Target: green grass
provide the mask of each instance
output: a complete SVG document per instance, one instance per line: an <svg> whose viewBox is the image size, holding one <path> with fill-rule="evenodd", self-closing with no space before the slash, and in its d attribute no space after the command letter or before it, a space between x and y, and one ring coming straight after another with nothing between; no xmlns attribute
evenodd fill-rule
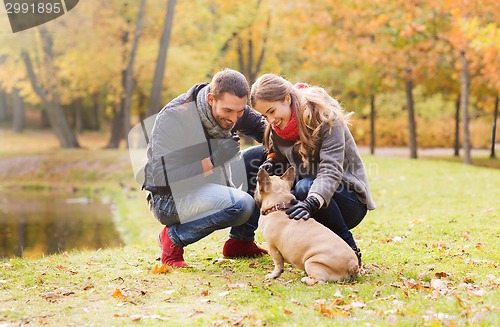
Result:
<svg viewBox="0 0 500 327"><path fill-rule="evenodd" d="M112 197L117 207L115 221L127 245L122 248L96 251L77 251L36 259L11 258L0 261L0 325L104 326L312 326L494 326L500 324L500 278L498 273L500 252L500 170L472 167L454 162L364 157L370 178L373 195L378 205L353 232L362 251L366 272L352 283L306 286L300 282L303 273L287 264L284 274L276 280L268 281L263 277L272 270L272 260L268 256L256 259L220 260L222 246L227 237L227 230L217 232L186 248L185 259L193 267L162 274L152 274L160 252L155 238L161 227L147 210L143 195L127 175L126 166L115 166L104 150L88 152L71 152L75 162L88 155L89 162L104 162L118 168L114 171L76 174L64 173L65 178L81 188L98 189L106 196ZM18 180L31 187L45 185L46 181L14 176L6 182L7 187ZM55 172L45 165L45 177L52 183L57 180ZM126 298L112 297L116 289L120 289ZM266 247L259 229L256 240ZM61 163L63 155L55 155ZM90 175L91 182L83 182Z"/></svg>

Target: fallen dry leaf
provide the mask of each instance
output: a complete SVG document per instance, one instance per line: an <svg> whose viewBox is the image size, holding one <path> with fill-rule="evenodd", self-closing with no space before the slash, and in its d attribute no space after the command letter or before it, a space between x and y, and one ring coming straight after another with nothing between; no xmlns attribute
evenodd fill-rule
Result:
<svg viewBox="0 0 500 327"><path fill-rule="evenodd" d="M469 284L473 284L474 282L475 281L471 278L473 277L467 276L466 276L463 281L465 283Z"/></svg>
<svg viewBox="0 0 500 327"><path fill-rule="evenodd" d="M251 261L248 265L249 268L256 268L259 262L258 260L253 260L255 261Z"/></svg>
<svg viewBox="0 0 500 327"><path fill-rule="evenodd" d="M195 309L191 311L188 315L188 317L191 317L197 314L202 314L205 312L201 310L197 310Z"/></svg>
<svg viewBox="0 0 500 327"><path fill-rule="evenodd" d="M127 297L122 293L120 289L116 288L112 295L115 298L119 298L124 300L125 302L127 299Z"/></svg>
<svg viewBox="0 0 500 327"><path fill-rule="evenodd" d="M413 278L409 279L407 279L403 277L399 277L400 280L402 280L405 287L411 289L416 289L418 290L422 288L424 286L419 282L415 281Z"/></svg>
<svg viewBox="0 0 500 327"><path fill-rule="evenodd" d="M391 301L396 299L397 298L393 295L389 295L389 296L381 298L376 299L376 300L381 301Z"/></svg>
<svg viewBox="0 0 500 327"><path fill-rule="evenodd" d="M436 298L440 296L446 295L449 291L449 290L448 286L451 285L451 282L442 280L440 279L432 279L431 281L431 285L432 293L431 298Z"/></svg>
<svg viewBox="0 0 500 327"><path fill-rule="evenodd" d="M344 300L339 298L338 300L337 298L334 302L334 305L339 306L345 305L345 301Z"/></svg>
<svg viewBox="0 0 500 327"><path fill-rule="evenodd" d="M55 292L43 292L45 293L40 293L39 296L45 299L55 299L60 297L61 295L59 293Z"/></svg>
<svg viewBox="0 0 500 327"><path fill-rule="evenodd" d="M432 247L437 248L440 250L444 250L448 248L446 242L444 241L440 241L440 242L432 244Z"/></svg>
<svg viewBox="0 0 500 327"><path fill-rule="evenodd" d="M452 275L445 272L437 272L436 271L435 276L439 278L444 278L449 277Z"/></svg>
<svg viewBox="0 0 500 327"><path fill-rule="evenodd" d="M327 317L331 318L340 317L344 317L349 316L349 312L337 308L327 309L323 303L321 303L320 306L320 311L321 315Z"/></svg>
<svg viewBox="0 0 500 327"><path fill-rule="evenodd" d="M78 274L78 272L77 268L68 267L61 265L56 265L56 267L57 269L66 271L71 274L73 275Z"/></svg>
<svg viewBox="0 0 500 327"><path fill-rule="evenodd" d="M158 267L158 264L156 264L152 272L154 274L158 274L165 273L163 274L169 273L174 269L170 266L166 264L162 264L162 266Z"/></svg>
<svg viewBox="0 0 500 327"><path fill-rule="evenodd" d="M47 320L43 318L39 318L38 320L38 324L39 323L42 325L48 325L48 324Z"/></svg>
<svg viewBox="0 0 500 327"><path fill-rule="evenodd" d="M218 259L214 260L213 264L221 264L234 263L235 261L236 260L225 258L216 258Z"/></svg>

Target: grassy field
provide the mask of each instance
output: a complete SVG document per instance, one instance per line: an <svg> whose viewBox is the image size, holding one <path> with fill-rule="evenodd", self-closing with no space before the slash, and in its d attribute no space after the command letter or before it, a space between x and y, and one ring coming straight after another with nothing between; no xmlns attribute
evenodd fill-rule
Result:
<svg viewBox="0 0 500 327"><path fill-rule="evenodd" d="M500 326L500 278L498 273L500 252L500 170L465 166L459 163L441 161L364 157L374 197L378 205L353 232L362 251L366 272L352 283L306 286L300 282L301 272L288 265L284 274L276 280L266 281L263 277L272 270L272 258L228 260L221 257L221 247L227 236L227 230L217 232L186 248L185 258L191 268L153 273L160 252L155 238L161 227L147 210L142 194L133 180L127 152L122 150L99 150L100 135L83 136L81 141L89 150L57 150L57 144L46 140L47 134L19 136L0 130L0 181L4 188L20 187L69 188L77 187L91 192L97 189L113 196L118 209L115 220L127 245L122 248L93 251L74 251L37 259L8 258L0 261L0 326L39 325L58 326L129 326L312 326ZM266 246L258 229L256 241Z"/></svg>

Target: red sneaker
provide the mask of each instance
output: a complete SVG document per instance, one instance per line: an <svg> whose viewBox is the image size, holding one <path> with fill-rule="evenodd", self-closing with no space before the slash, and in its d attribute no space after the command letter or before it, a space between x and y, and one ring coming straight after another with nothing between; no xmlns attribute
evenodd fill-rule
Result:
<svg viewBox="0 0 500 327"><path fill-rule="evenodd" d="M165 226L158 236L160 245L162 252L161 260L163 264L166 264L175 268L180 268L188 266L186 262L184 261L183 256L184 251L182 247L179 247L172 242L168 234L168 228L169 227Z"/></svg>
<svg viewBox="0 0 500 327"><path fill-rule="evenodd" d="M266 250L260 247L253 241L246 241L229 238L225 243L222 252L225 257L256 257L261 256L268 253Z"/></svg>

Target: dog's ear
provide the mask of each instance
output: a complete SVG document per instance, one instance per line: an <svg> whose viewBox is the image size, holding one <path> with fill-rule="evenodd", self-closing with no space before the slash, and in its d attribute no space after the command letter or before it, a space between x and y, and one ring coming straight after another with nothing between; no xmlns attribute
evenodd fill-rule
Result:
<svg viewBox="0 0 500 327"><path fill-rule="evenodd" d="M258 188L259 191L262 192L266 193L269 189L271 183L270 181L270 177L266 170L264 169L260 169L258 172L257 176Z"/></svg>
<svg viewBox="0 0 500 327"><path fill-rule="evenodd" d="M290 166L286 171L280 178L285 181L290 185L290 189L291 189L294 183L295 177L295 170L293 166Z"/></svg>

